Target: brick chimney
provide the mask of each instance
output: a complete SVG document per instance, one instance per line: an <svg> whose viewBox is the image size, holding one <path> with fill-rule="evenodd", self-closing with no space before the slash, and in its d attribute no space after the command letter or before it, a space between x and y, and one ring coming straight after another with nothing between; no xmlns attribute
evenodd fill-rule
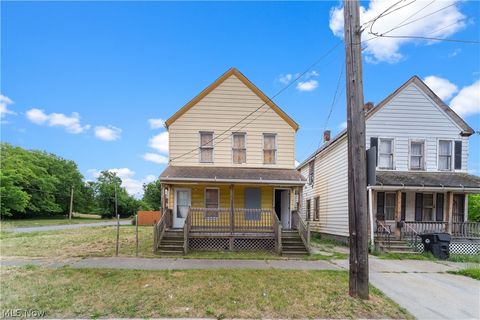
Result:
<svg viewBox="0 0 480 320"><path fill-rule="evenodd" d="M323 133L323 137L324 143L330 141L331 135L331 131L329 130L325 130Z"/></svg>
<svg viewBox="0 0 480 320"><path fill-rule="evenodd" d="M374 103L372 102L367 102L364 106L364 111L367 112L373 109L374 107Z"/></svg>

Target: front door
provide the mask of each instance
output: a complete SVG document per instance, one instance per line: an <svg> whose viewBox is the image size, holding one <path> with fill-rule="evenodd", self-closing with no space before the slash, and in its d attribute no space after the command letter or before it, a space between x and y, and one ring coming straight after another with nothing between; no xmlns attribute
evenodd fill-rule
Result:
<svg viewBox="0 0 480 320"><path fill-rule="evenodd" d="M286 229L290 229L291 227L290 201L290 190L282 189L275 189L274 194L274 208L277 215L282 225L282 228Z"/></svg>
<svg viewBox="0 0 480 320"><path fill-rule="evenodd" d="M453 216L452 218L453 222L464 222L465 212L465 195L463 194L454 194L453 197Z"/></svg>
<svg viewBox="0 0 480 320"><path fill-rule="evenodd" d="M173 228L183 228L188 211L191 204L191 189L175 189L174 206L174 211Z"/></svg>

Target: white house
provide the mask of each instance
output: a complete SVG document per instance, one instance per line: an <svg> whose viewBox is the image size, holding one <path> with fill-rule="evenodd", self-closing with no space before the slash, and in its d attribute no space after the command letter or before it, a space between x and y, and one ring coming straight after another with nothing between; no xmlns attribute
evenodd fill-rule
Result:
<svg viewBox="0 0 480 320"><path fill-rule="evenodd" d="M426 230L443 230L454 234L468 231L465 227L468 209L467 194L480 192L480 178L467 173L469 146L469 138L475 131L440 99L422 80L414 76L376 106L366 104L366 148L376 147L377 151L376 184L367 187L369 196L369 205L374 231L390 229L393 236L409 230L420 232ZM327 236L344 238L348 237L348 216L347 135L345 130L334 138L327 141L297 168L307 180L301 196L300 212L310 223L312 230Z"/></svg>

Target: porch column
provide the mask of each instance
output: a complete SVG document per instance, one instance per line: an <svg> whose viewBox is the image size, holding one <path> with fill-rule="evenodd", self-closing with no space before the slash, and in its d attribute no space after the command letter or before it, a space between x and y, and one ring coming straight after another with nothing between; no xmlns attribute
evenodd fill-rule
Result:
<svg viewBox="0 0 480 320"><path fill-rule="evenodd" d="M161 197L160 201L161 201L160 205L161 213L160 219L163 214L165 214L166 207L165 204L165 184L162 184L161 182L160 189L161 193Z"/></svg>
<svg viewBox="0 0 480 320"><path fill-rule="evenodd" d="M399 189L399 191L396 191L396 196L395 215L395 223L396 221L395 230L395 236L396 238L400 238L401 234L401 230L399 226L399 222L401 221L401 205L402 201L401 200L402 193Z"/></svg>
<svg viewBox="0 0 480 320"><path fill-rule="evenodd" d="M447 208L445 218L446 223L447 221L446 232L447 232L451 234L452 230L452 226L453 206L453 192L447 192Z"/></svg>
<svg viewBox="0 0 480 320"><path fill-rule="evenodd" d="M233 251L234 249L234 239L233 235L234 231L234 186L232 183L230 186L230 228L231 234L229 243L229 247L230 251Z"/></svg>

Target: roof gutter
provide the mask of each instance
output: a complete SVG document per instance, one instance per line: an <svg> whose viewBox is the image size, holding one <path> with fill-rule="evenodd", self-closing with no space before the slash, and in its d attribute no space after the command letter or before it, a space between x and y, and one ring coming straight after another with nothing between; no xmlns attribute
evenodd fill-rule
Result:
<svg viewBox="0 0 480 320"><path fill-rule="evenodd" d="M256 180L234 179L228 179L206 178L182 178L166 177L164 178L160 177L160 181L177 182L203 182L226 183L235 183L258 184L274 184L291 185L295 185L302 186L306 184L306 181L284 180Z"/></svg>
<svg viewBox="0 0 480 320"><path fill-rule="evenodd" d="M423 186L387 186L381 185L383 186L368 186L367 189L377 190L384 191L409 190L416 191L457 191L465 193L480 193L480 188L466 188L462 186L463 187L430 187L422 185Z"/></svg>

